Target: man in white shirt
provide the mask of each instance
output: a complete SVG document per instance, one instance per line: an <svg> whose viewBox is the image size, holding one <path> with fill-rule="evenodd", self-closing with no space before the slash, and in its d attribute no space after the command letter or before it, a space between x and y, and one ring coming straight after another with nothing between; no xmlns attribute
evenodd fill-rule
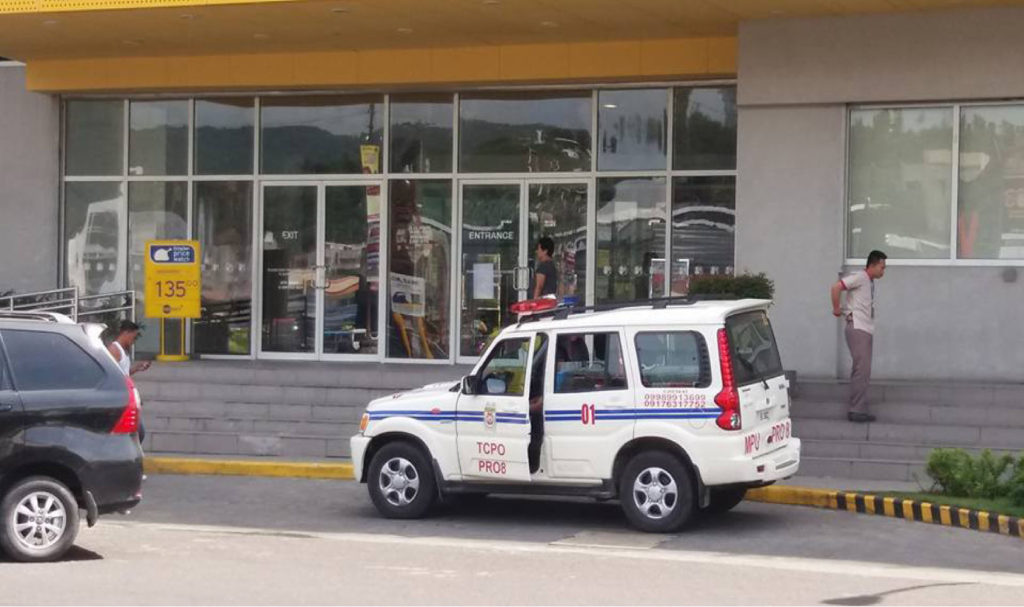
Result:
<svg viewBox="0 0 1024 607"><path fill-rule="evenodd" d="M143 361L132 363L129 353L140 332L140 326L129 320L123 320L118 326L118 331L115 337L107 346L109 353L125 376L130 376L148 369L152 364L148 361ZM139 425L139 441L144 440L145 432L140 414Z"/></svg>
<svg viewBox="0 0 1024 607"><path fill-rule="evenodd" d="M834 316L845 318L845 334L852 361L852 366L848 416L849 421L861 423L875 421L875 417L868 412L868 392L870 380L875 309L874 305L875 281L884 277L887 256L882 251L872 250L868 257L865 269L846 276L832 285L830 292ZM846 309L840 308L840 293L846 291Z"/></svg>

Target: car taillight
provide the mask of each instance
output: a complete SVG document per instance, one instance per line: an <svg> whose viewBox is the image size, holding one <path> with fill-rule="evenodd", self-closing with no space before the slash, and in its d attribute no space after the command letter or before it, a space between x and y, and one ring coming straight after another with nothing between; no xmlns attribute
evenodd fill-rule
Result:
<svg viewBox="0 0 1024 607"><path fill-rule="evenodd" d="M127 376L125 379L128 390L128 401L118 421L110 433L115 434L129 434L138 432L141 411L138 403L137 392L133 381Z"/></svg>
<svg viewBox="0 0 1024 607"><path fill-rule="evenodd" d="M509 309L510 313L517 314L527 314L552 309L558 306L558 300L554 298L537 298L513 303Z"/></svg>
<svg viewBox="0 0 1024 607"><path fill-rule="evenodd" d="M740 401L734 378L728 335L726 329L719 329L717 334L718 340L718 348L723 388L714 398L715 404L721 408L723 412L716 418L716 425L725 430L741 430Z"/></svg>

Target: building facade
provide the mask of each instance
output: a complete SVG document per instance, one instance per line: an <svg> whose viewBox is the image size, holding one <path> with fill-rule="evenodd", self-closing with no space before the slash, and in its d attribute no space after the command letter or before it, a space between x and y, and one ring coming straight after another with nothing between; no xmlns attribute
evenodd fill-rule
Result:
<svg viewBox="0 0 1024 607"><path fill-rule="evenodd" d="M841 377L849 367L844 343L826 297L829 284L877 247L889 253L890 269L879 288L875 375L888 378L1018 381L1024 330L1014 319L1024 247L1023 163L1024 86L1015 76L1024 10L1004 1L954 11L924 0L902 13L887 6L835 8L830 2L676 2L568 3L555 14L533 1L378 3L283 0L273 2L124 2L78 11L54 2L0 11L0 53L23 61L0 68L0 173L3 177L0 289L25 291L72 284L88 295L142 287L142 243L151 238L194 238L201 245L203 318L186 324L190 354L201 358L405 362L446 365L471 362L508 318L508 304L529 296L534 247L542 235L554 239L559 294L599 304L685 293L692 275L764 272L776 282L774 322L787 366L808 377ZM139 342L140 355L156 352L155 330Z"/></svg>

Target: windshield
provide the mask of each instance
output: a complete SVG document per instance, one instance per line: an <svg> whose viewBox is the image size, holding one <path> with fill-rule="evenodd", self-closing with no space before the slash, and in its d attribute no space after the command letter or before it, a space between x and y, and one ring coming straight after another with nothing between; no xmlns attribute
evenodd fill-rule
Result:
<svg viewBox="0 0 1024 607"><path fill-rule="evenodd" d="M772 329L765 312L757 311L735 315L727 319L726 326L734 359L733 369L737 385L743 385L783 374L782 365Z"/></svg>

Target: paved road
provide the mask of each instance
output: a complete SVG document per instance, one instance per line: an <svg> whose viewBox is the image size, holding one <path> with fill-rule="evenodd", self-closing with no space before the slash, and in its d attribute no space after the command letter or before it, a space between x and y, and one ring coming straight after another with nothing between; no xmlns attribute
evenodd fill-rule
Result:
<svg viewBox="0 0 1024 607"><path fill-rule="evenodd" d="M378 518L362 487L348 482L245 478L152 476L146 484L144 504L128 517L108 517L93 529L84 529L70 559L58 564L28 565L0 562L0 603L154 604L181 603L244 604L304 603L315 604L561 604L586 603L617 604L1021 604L1024 600L1024 544L1015 539L897 520L804 508L745 503L728 515L701 522L682 534L658 536L629 531L615 504L490 498L477 505L442 509L435 517L421 521L390 521Z"/></svg>

